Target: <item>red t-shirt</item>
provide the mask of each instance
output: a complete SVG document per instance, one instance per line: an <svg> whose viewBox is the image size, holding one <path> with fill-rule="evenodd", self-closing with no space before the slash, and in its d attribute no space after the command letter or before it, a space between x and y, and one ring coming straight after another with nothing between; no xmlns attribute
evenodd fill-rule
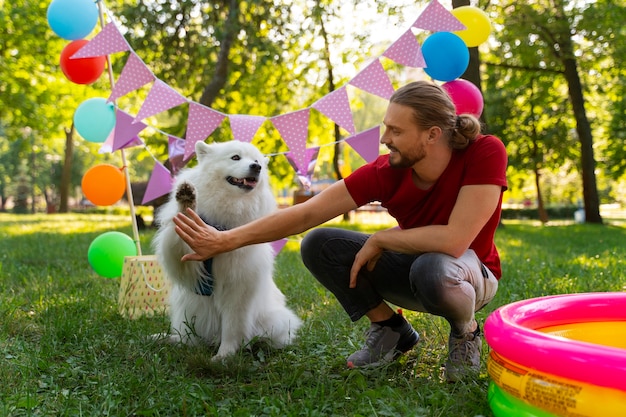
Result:
<svg viewBox="0 0 626 417"><path fill-rule="evenodd" d="M507 189L506 175L507 157L504 145L497 137L484 134L462 151L453 151L450 162L436 183L427 190L420 190L413 184L411 168L402 169L390 167L387 155L379 156L376 160L359 168L345 179L345 184L354 201L360 206L375 201L380 202L397 221L400 228L406 229L430 225L443 225L447 224L461 187L465 185L492 184L501 186L503 191ZM494 236L500 220L502 197L502 193L497 208L470 246L481 260L499 280L502 274L499 255L494 242Z"/></svg>

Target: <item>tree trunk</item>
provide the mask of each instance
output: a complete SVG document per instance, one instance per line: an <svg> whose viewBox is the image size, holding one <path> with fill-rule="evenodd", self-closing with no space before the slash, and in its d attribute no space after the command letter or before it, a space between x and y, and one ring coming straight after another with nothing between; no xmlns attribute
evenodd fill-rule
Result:
<svg viewBox="0 0 626 417"><path fill-rule="evenodd" d="M210 107L218 95L220 91L226 84L228 77L229 55L232 45L239 30L239 0L230 0L230 7L227 20L224 26L224 33L220 43L220 50L218 56L218 60L215 67L215 71L211 78L210 82L205 87L199 101L203 105Z"/></svg>
<svg viewBox="0 0 626 417"><path fill-rule="evenodd" d="M70 129L65 129L66 140L65 149L65 157L62 170L60 189L59 213L67 213L69 210L68 200L69 202L69 194L71 183L71 176L74 144L73 140L75 128L73 122Z"/></svg>
<svg viewBox="0 0 626 417"><path fill-rule="evenodd" d="M544 204L541 190L540 181L541 172L540 174L540 168L535 167L534 171L535 179L536 193L538 212L538 217L542 224L546 224L549 220L549 217Z"/></svg>
<svg viewBox="0 0 626 417"><path fill-rule="evenodd" d="M327 32L326 31L322 14L319 13L320 32L324 40L325 50L324 59L327 67L329 86L329 93L335 91L334 76L333 67L330 58L330 50ZM335 142L333 160L333 168L335 172L336 179L339 180L343 179L340 168L339 163L341 152L341 142L340 144L341 136L340 128L335 122L334 127L334 138ZM350 217L349 212L343 214L343 221L349 221Z"/></svg>
<svg viewBox="0 0 626 417"><path fill-rule="evenodd" d="M596 164L593 149L593 138L589 121L586 113L582 85L578 71L575 52L571 35L572 31L569 25L559 27L560 29L556 36L560 50L554 49L555 56L560 59L564 67L564 73L568 88L568 93L576 121L576 131L581 147L581 164L584 208L585 212L585 222L602 224L599 208L599 199L596 182L595 169ZM561 1L555 3L557 18L566 16L565 11L565 2Z"/></svg>
<svg viewBox="0 0 626 417"><path fill-rule="evenodd" d="M563 60L565 69L565 76L568 86L568 92L573 109L576 121L576 131L581 147L581 163L583 190L583 197L585 213L585 222L602 224L603 222L599 209L599 198L597 188L595 172L596 164L593 149L593 139L590 124L587 117L585 109L581 83L578 72L575 58L567 58Z"/></svg>

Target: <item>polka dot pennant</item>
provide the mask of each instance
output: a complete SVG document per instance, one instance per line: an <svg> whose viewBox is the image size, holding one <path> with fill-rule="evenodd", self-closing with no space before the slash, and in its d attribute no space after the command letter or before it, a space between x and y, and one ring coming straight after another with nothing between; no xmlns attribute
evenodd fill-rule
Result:
<svg viewBox="0 0 626 417"><path fill-rule="evenodd" d="M75 58L84 58L102 56L118 52L127 51L131 49L127 42L113 22L110 22L92 39L74 54L70 59Z"/></svg>
<svg viewBox="0 0 626 417"><path fill-rule="evenodd" d="M418 28L435 32L440 31L446 31L450 32L463 30L467 29L456 17L436 0L432 0L427 6L417 19L412 26Z"/></svg>
<svg viewBox="0 0 626 417"><path fill-rule="evenodd" d="M422 68L427 67L421 51L420 46L416 38L411 29L409 29L383 53L383 56L387 57L400 64L416 68Z"/></svg>
<svg viewBox="0 0 626 417"><path fill-rule="evenodd" d="M376 126L356 135L346 139L346 142L368 163L373 161L378 157L379 153L380 126Z"/></svg>
<svg viewBox="0 0 626 417"><path fill-rule="evenodd" d="M163 81L157 79L153 85L137 116L135 117L134 121L136 122L187 102L187 99Z"/></svg>
<svg viewBox="0 0 626 417"><path fill-rule="evenodd" d="M187 160L194 154L196 142L205 140L222 122L226 116L224 114L198 103L190 102L185 145L184 159Z"/></svg>
<svg viewBox="0 0 626 417"><path fill-rule="evenodd" d="M376 59L371 63L362 71L355 76L349 83L355 87L388 100L394 92L394 88L379 59Z"/></svg>
<svg viewBox="0 0 626 417"><path fill-rule="evenodd" d="M291 151L287 152L285 156L292 167L296 172L298 176L308 177L308 182L310 186L310 179L314 172L319 153L320 146L305 149L305 159L301 162L305 165L298 166Z"/></svg>
<svg viewBox="0 0 626 417"><path fill-rule="evenodd" d="M138 89L144 85L155 80L155 77L140 58L134 53L130 53L123 69L117 82L116 82L111 94L108 99L109 102L113 101L129 93Z"/></svg>
<svg viewBox="0 0 626 417"><path fill-rule="evenodd" d="M265 116L247 115L229 115L229 118L231 129L234 139L243 142L251 142L258 130L267 118Z"/></svg>
<svg viewBox="0 0 626 417"><path fill-rule="evenodd" d="M352 134L356 132L346 87L344 86L323 97L312 105L313 108L321 112L347 131Z"/></svg>
<svg viewBox="0 0 626 417"><path fill-rule="evenodd" d="M308 129L310 109L306 108L298 111L273 117L270 119L291 151L291 154L299 170L306 172L308 161L306 155L306 143L308 135Z"/></svg>

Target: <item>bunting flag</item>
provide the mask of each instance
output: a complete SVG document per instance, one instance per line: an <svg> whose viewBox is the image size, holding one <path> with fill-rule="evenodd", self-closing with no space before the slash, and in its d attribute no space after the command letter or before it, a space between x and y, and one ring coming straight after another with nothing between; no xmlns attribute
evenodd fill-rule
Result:
<svg viewBox="0 0 626 417"><path fill-rule="evenodd" d="M220 125L226 116L223 114L201 104L190 101L185 146L184 159L187 160L195 153L195 144L199 141L203 141L212 134L215 129Z"/></svg>
<svg viewBox="0 0 626 417"><path fill-rule="evenodd" d="M139 57L133 52L131 52L128 57L125 65L118 80L113 88L112 92L107 101L112 102L125 95L140 88L146 84L155 80L156 78Z"/></svg>
<svg viewBox="0 0 626 417"><path fill-rule="evenodd" d="M243 142L251 142L258 130L265 121L266 120L266 116L244 115L229 115L229 118L231 129L234 139Z"/></svg>
<svg viewBox="0 0 626 417"><path fill-rule="evenodd" d="M116 121L114 129L114 134L113 138L112 151L143 144L140 140L138 144L136 140L138 134L148 126L142 122L133 123L133 117L127 113L116 108Z"/></svg>
<svg viewBox="0 0 626 417"><path fill-rule="evenodd" d="M116 25L111 21L95 36L70 58L85 58L103 56L119 52L130 51L117 83L113 86L108 101L112 102L150 83L152 86L135 117L116 109L116 126L102 146L99 152L109 152L131 146L143 144L138 134L148 126L141 120L189 102L186 140L169 136L168 151L172 172L158 162L153 170L144 201L149 201L170 191L173 175L179 172L194 154L196 142L207 139L227 116L234 139L250 143L268 117L236 114L227 115L187 99L163 81L158 79L132 49ZM345 141L368 162L375 160L379 153L380 125L357 134L347 89L347 84L388 100L395 90L379 58L375 59L345 85L316 101L311 107L280 115L269 118L288 147L287 158L297 174L300 182L310 185L320 147L306 148L311 108L317 110L351 135ZM436 0L431 0L409 29L387 48L382 56L402 65L417 68L425 68L426 64L419 44L413 30L417 29L452 32L465 30L466 26Z"/></svg>
<svg viewBox="0 0 626 417"><path fill-rule="evenodd" d="M309 162L306 158L306 143L308 135L308 128L310 112L310 108L306 108L298 111L273 117L270 120L279 132L290 150L293 159L296 166L296 171L300 171L305 172Z"/></svg>
<svg viewBox="0 0 626 417"><path fill-rule="evenodd" d="M289 239L284 238L279 240L271 242L270 244L272 248L274 256L276 256L281 252L288 240Z"/></svg>
<svg viewBox="0 0 626 417"><path fill-rule="evenodd" d="M169 170L164 165L157 161L155 161L155 165L152 172L142 201L142 205L166 194L172 190L174 180Z"/></svg>
<svg viewBox="0 0 626 417"><path fill-rule="evenodd" d="M110 22L93 38L75 53L69 59L96 57L103 56L119 52L122 52L131 50L130 46L113 22Z"/></svg>
<svg viewBox="0 0 626 417"><path fill-rule="evenodd" d="M306 169L302 169L305 167L299 167L294 160L292 152L287 152L285 156L292 167L297 174L298 179L301 185L305 190L309 190L311 186L312 182L312 178L315 168L319 153L320 147L316 146L317 147L307 148L305 151L305 158L302 162L306 164Z"/></svg>
<svg viewBox="0 0 626 417"><path fill-rule="evenodd" d="M380 126L376 126L365 131L361 132L356 135L346 139L346 142L368 163L373 161L378 157L379 153L380 130Z"/></svg>
<svg viewBox="0 0 626 417"><path fill-rule="evenodd" d="M416 28L437 32L441 31L450 32L465 30L467 29L465 25L459 21L456 17L436 0L432 0L427 6L417 19L412 26Z"/></svg>
<svg viewBox="0 0 626 417"><path fill-rule="evenodd" d="M382 54L384 56L402 65L417 68L425 68L426 64L419 44L411 29L409 29Z"/></svg>
<svg viewBox="0 0 626 417"><path fill-rule="evenodd" d="M355 76L349 83L351 85L360 89L388 100L395 91L392 84L379 59L376 59L371 63L362 71Z"/></svg>
<svg viewBox="0 0 626 417"><path fill-rule="evenodd" d="M355 127L352 113L346 87L344 86L326 95L311 106L328 117L351 134L354 134L356 130Z"/></svg>
<svg viewBox="0 0 626 417"><path fill-rule="evenodd" d="M168 154L169 160L171 167L171 171L172 175L176 176L181 169L185 166L188 160L184 158L185 150L185 140L178 138L174 136L168 136Z"/></svg>
<svg viewBox="0 0 626 417"><path fill-rule="evenodd" d="M137 116L134 119L135 122L139 121L187 102L187 99L164 82L158 79L157 79L153 85Z"/></svg>
<svg viewBox="0 0 626 417"><path fill-rule="evenodd" d="M107 138L102 144L98 151L99 154L110 153L112 152L113 141L114 137L114 130L112 130Z"/></svg>

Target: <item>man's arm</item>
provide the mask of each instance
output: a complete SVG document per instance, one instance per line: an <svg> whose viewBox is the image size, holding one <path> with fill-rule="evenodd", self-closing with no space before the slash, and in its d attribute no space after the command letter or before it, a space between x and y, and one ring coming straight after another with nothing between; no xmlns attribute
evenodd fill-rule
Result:
<svg viewBox="0 0 626 417"><path fill-rule="evenodd" d="M448 254L454 257L460 257L469 247L480 231L491 217L496 209L502 192L502 187L497 185L468 185L461 188L447 225L434 225L402 230L398 228L389 229L378 232L371 236L361 250L356 255L351 274L351 283L356 283L356 277L361 268L367 264L368 269L373 269L376 262L384 250L412 254L426 252L438 252Z"/></svg>
<svg viewBox="0 0 626 417"><path fill-rule="evenodd" d="M319 225L337 216L357 208L356 204L350 195L343 181L338 181L320 193L305 202L283 209L278 210L257 220L236 228L224 231L219 231L205 224L196 213L191 210L184 214L180 212L174 219L177 233L191 248L195 252L184 256L182 260L203 260L248 245L273 241L302 232Z"/></svg>

